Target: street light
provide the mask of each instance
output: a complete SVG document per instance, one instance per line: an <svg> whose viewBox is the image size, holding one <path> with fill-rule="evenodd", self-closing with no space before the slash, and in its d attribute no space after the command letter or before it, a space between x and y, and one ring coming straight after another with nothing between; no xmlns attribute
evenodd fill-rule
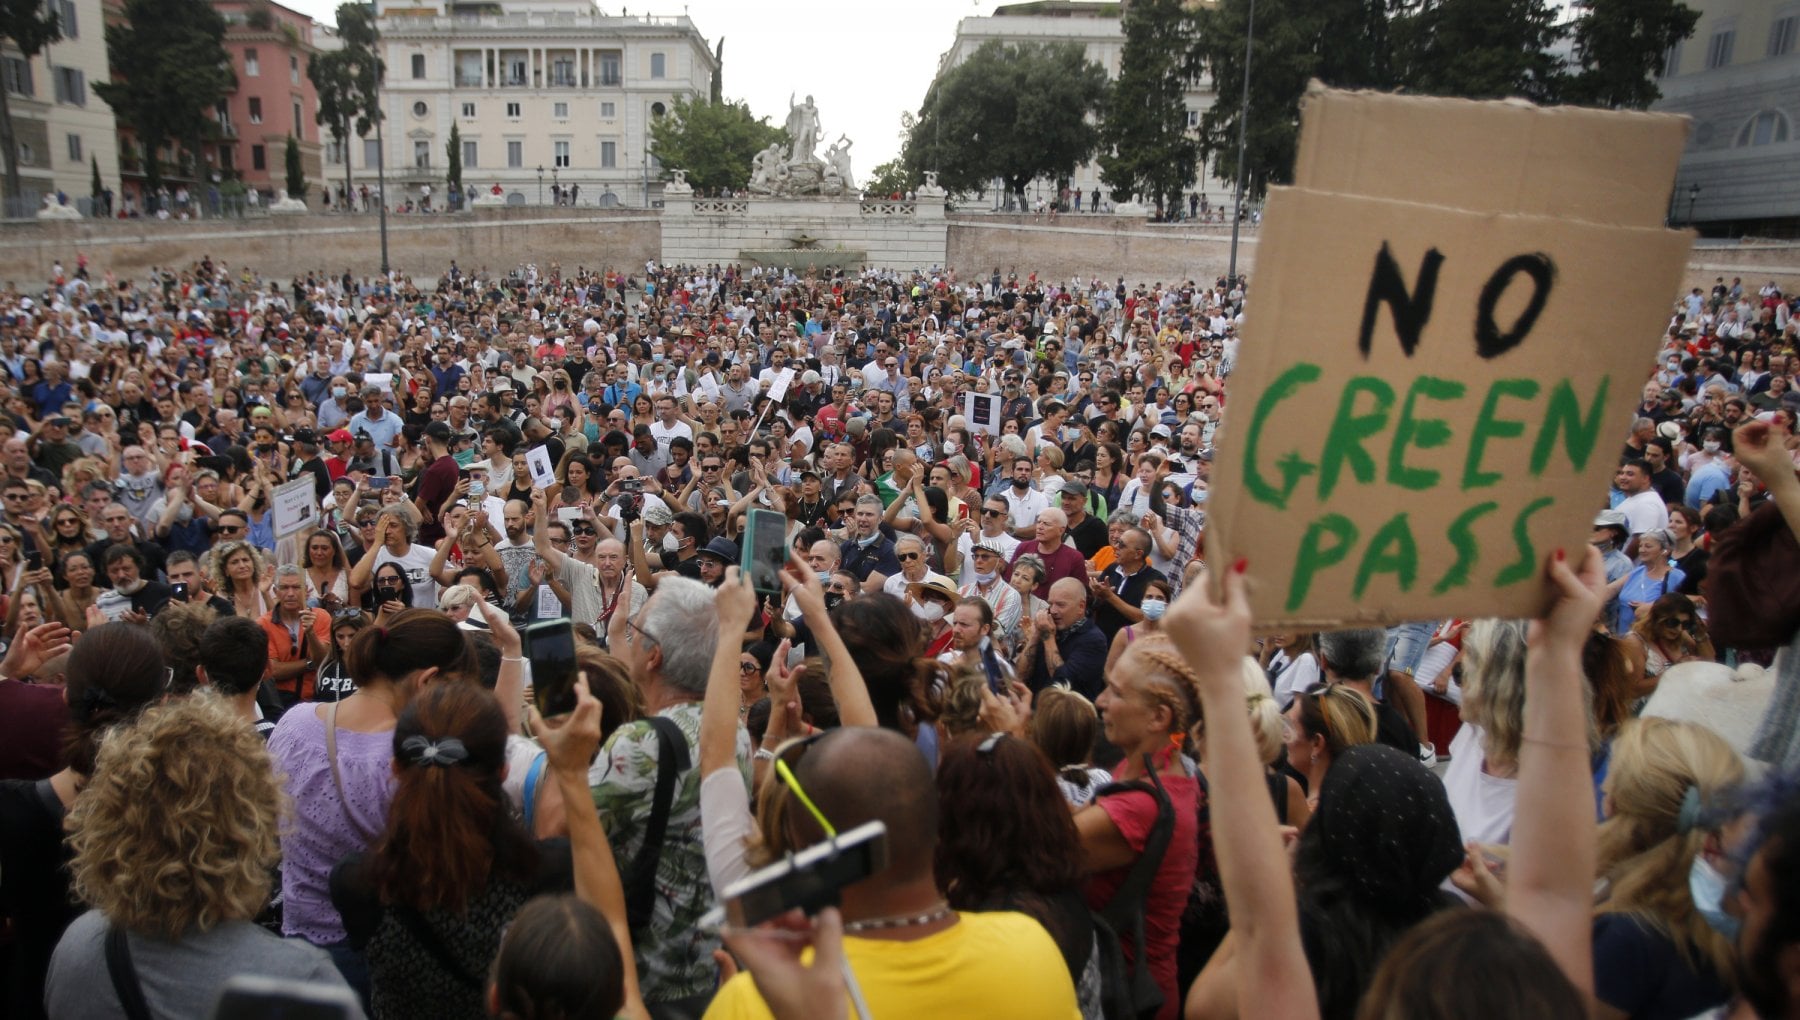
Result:
<svg viewBox="0 0 1800 1020"><path fill-rule="evenodd" d="M543 186L544 167L540 164L536 170L538 181L537 205L541 206L543 197Z"/></svg>
<svg viewBox="0 0 1800 1020"><path fill-rule="evenodd" d="M559 174L559 168L554 166L551 170L553 186L552 194L557 197L557 204L561 205L561 197Z"/></svg>
<svg viewBox="0 0 1800 1020"><path fill-rule="evenodd" d="M1241 101L1236 180L1234 194L1231 247L1229 260L1228 287L1235 286L1237 278L1237 260L1241 219L1241 209L1245 185L1246 157L1246 135L1250 101L1250 82L1255 0L1249 0L1246 33L1245 57L1243 71L1243 95Z"/></svg>
<svg viewBox="0 0 1800 1020"><path fill-rule="evenodd" d="M1688 193L1690 206L1689 213L1689 223L1691 227L1695 222L1694 212L1695 204L1701 191L1701 187L1697 182L1691 184Z"/></svg>

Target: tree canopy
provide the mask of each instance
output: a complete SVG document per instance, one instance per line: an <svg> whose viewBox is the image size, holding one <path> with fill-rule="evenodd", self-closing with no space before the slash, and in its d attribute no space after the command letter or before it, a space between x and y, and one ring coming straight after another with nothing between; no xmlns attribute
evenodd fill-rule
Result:
<svg viewBox="0 0 1800 1020"><path fill-rule="evenodd" d="M61 29L54 5L35 0L0 0L0 40L9 41L19 50L27 62L47 45L61 38ZM6 154L4 184L6 198L17 198L21 192L21 178L15 154L19 151L13 125L8 89L0 87L0 151Z"/></svg>
<svg viewBox="0 0 1800 1020"><path fill-rule="evenodd" d="M747 186L754 154L774 143L788 144L789 138L783 129L770 124L766 118L756 118L743 102L701 102L677 98L669 114L651 122L651 154L665 167L685 170L689 184L699 190L738 189Z"/></svg>
<svg viewBox="0 0 1800 1020"><path fill-rule="evenodd" d="M940 184L951 192L981 190L997 177L1003 180L1009 193L1021 193L1033 179L1066 177L1094 154L1099 142L1098 118L1107 89L1105 68L1088 60L1080 43L1014 44L995 40L984 44L974 55L936 80L927 93L901 158L908 174L916 181L925 170L938 171Z"/></svg>
<svg viewBox="0 0 1800 1020"><path fill-rule="evenodd" d="M197 171L204 166L199 144L218 128L212 114L217 102L237 85L223 42L226 26L223 17L207 0L124 0L123 20L106 26L107 55L115 80L94 85L96 93L112 107L117 117L135 131L143 148L146 182L151 193L161 188L161 172L156 154L166 142L182 142Z"/></svg>
<svg viewBox="0 0 1800 1020"><path fill-rule="evenodd" d="M1198 141L1188 128L1185 99L1190 61L1189 21L1182 0L1140 0L1127 7L1123 25L1125 37L1120 76L1109 88L1101 131L1100 175L1118 200L1142 198L1155 202L1159 213L1170 203L1178 204L1184 190L1193 182L1199 155Z"/></svg>

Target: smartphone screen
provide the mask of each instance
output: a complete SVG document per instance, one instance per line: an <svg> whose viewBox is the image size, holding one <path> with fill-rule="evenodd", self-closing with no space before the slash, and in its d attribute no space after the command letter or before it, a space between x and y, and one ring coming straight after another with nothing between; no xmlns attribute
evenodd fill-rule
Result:
<svg viewBox="0 0 1800 1020"><path fill-rule="evenodd" d="M188 601L189 595L189 585L184 582L171 584L171 601L184 602Z"/></svg>
<svg viewBox="0 0 1800 1020"><path fill-rule="evenodd" d="M781 594L780 572L788 560L786 516L773 510L752 507L749 511L748 526L743 544L740 565L750 576L753 590L762 594Z"/></svg>
<svg viewBox="0 0 1800 1020"><path fill-rule="evenodd" d="M574 710L576 703L575 683L577 668L572 620L560 618L532 624L523 633L524 650L531 663L531 675L536 707L545 718L567 714Z"/></svg>
<svg viewBox="0 0 1800 1020"><path fill-rule="evenodd" d="M972 514L971 506L966 502L959 504L958 513L958 521L968 520Z"/></svg>
<svg viewBox="0 0 1800 1020"><path fill-rule="evenodd" d="M28 571L35 571L41 569L43 565L42 553L35 549L26 552L26 567Z"/></svg>
<svg viewBox="0 0 1800 1020"><path fill-rule="evenodd" d="M379 476L369 478L366 486L369 490L376 491L387 489L391 483L391 478L387 476Z"/></svg>

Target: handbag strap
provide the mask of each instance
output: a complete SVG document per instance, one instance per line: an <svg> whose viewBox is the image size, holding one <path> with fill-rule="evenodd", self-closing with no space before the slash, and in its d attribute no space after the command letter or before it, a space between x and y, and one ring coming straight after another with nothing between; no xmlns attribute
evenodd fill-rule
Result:
<svg viewBox="0 0 1800 1020"><path fill-rule="evenodd" d="M528 835L535 837L534 821L537 797L537 788L547 765L547 752L540 751L535 757L527 773L524 784L522 812L524 827Z"/></svg>
<svg viewBox="0 0 1800 1020"><path fill-rule="evenodd" d="M339 766L337 748L337 714L342 701L333 701L327 710L326 729L326 747L329 765L334 786L340 801L340 805L346 819L357 834L367 842L373 842L374 834L368 832L351 813Z"/></svg>
<svg viewBox="0 0 1800 1020"><path fill-rule="evenodd" d="M126 1017L130 1020L153 1020L128 946L126 930L116 924L109 926L104 947L108 975Z"/></svg>
<svg viewBox="0 0 1800 1020"><path fill-rule="evenodd" d="M1150 787L1147 791L1142 784L1115 784L1096 793L1096 799L1111 792L1135 789L1150 793L1157 803L1157 817L1148 834L1143 849L1137 856L1113 897L1100 912L1116 929L1129 931L1134 914L1141 924L1141 908L1171 841L1175 827L1175 817L1173 805L1148 754L1143 761Z"/></svg>
<svg viewBox="0 0 1800 1020"><path fill-rule="evenodd" d="M686 738L674 721L662 716L651 716L646 720L652 727L658 739L658 769L651 810L643 841L633 858L626 887L628 923L631 930L640 930L651 921L654 906L656 872L671 811L677 775L691 767Z"/></svg>

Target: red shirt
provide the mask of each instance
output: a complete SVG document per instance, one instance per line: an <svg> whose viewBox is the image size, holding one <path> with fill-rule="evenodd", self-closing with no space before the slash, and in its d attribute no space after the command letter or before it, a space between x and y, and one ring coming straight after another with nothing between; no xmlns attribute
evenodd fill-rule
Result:
<svg viewBox="0 0 1800 1020"><path fill-rule="evenodd" d="M421 525L417 543L433 546L445 536L440 517L443 505L455 488L458 481L459 467L453 457L441 456L432 461L422 474L417 492L417 502L429 511L430 519Z"/></svg>
<svg viewBox="0 0 1800 1020"><path fill-rule="evenodd" d="M1161 780L1174 808L1175 822L1171 840L1145 899L1145 940L1150 970L1163 994L1163 1003L1156 1020L1174 1020L1181 1015L1182 1004L1177 988L1177 947L1181 919L1198 866L1198 810L1200 793L1197 781L1184 775L1162 775ZM1094 803L1104 810L1132 849L1141 853L1157 817L1156 800L1147 792L1131 791L1095 799ZM1123 882L1129 867L1122 867L1090 876L1085 895L1090 909L1099 910L1106 906ZM1131 963L1133 948L1129 941L1120 940L1127 964Z"/></svg>
<svg viewBox="0 0 1800 1020"><path fill-rule="evenodd" d="M1068 577L1077 578L1087 585L1087 561L1066 537L1054 553L1047 553L1040 550L1038 541L1034 539L1021 542L1012 560L1015 564L1020 556L1028 554L1036 555L1044 561L1047 571L1041 583L1033 592L1040 599L1048 599L1051 586L1058 580Z"/></svg>
<svg viewBox="0 0 1800 1020"><path fill-rule="evenodd" d="M16 779L34 781L48 777L63 767L62 736L69 717L69 711L60 686L30 683L10 679L0 681L0 780Z"/></svg>

